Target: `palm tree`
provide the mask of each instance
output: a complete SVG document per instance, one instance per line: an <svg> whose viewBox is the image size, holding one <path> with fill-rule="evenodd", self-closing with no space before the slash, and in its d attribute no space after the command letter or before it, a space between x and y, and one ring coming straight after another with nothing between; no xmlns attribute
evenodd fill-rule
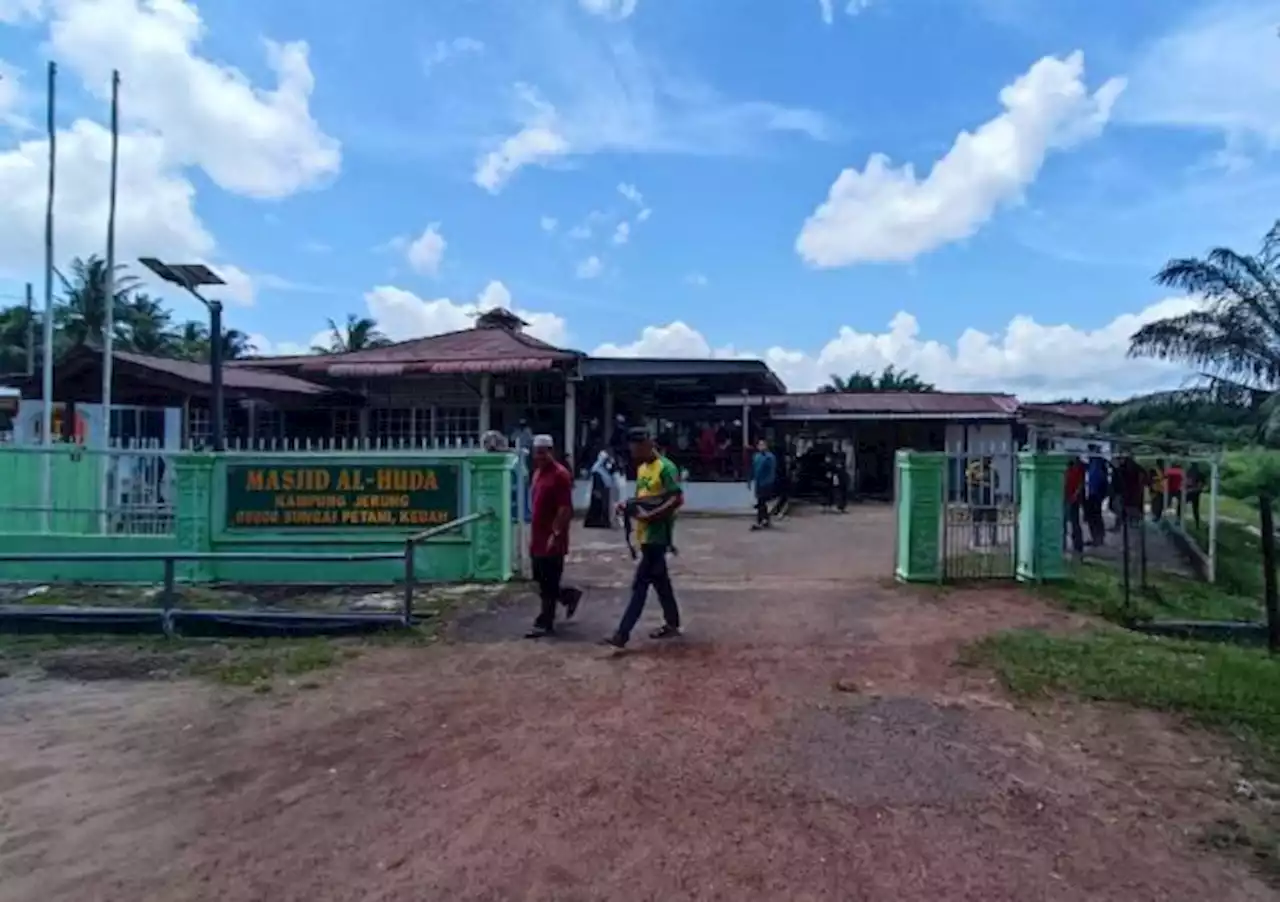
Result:
<svg viewBox="0 0 1280 902"><path fill-rule="evenodd" d="M209 355L209 331L206 325L198 321L191 320L182 323L175 337L174 346L176 356L189 360L207 360Z"/></svg>
<svg viewBox="0 0 1280 902"><path fill-rule="evenodd" d="M14 306L0 309L0 374L14 375L26 372L28 359L27 352L29 333L29 323L39 332L39 316L29 313L25 306Z"/></svg>
<svg viewBox="0 0 1280 902"><path fill-rule="evenodd" d="M73 346L102 343L106 317L107 265L102 258L92 254L88 259L76 258L71 263L71 279L63 282L65 293L55 312L55 319L61 333ZM137 278L126 274L124 264L116 265L113 318L117 322L124 322L129 299L139 283Z"/></svg>
<svg viewBox="0 0 1280 902"><path fill-rule="evenodd" d="M211 343L209 329L200 321L188 321L183 323L174 340L174 349L177 355L184 359L202 362L208 362L211 356ZM230 360L252 355L256 349L247 333L237 329L224 329L222 336L222 351L224 360Z"/></svg>
<svg viewBox="0 0 1280 902"><path fill-rule="evenodd" d="M893 391L921 393L937 391L936 386L925 382L916 374L900 370L889 364L880 374L858 371L845 378L832 374L830 383L820 388L821 393L885 392Z"/></svg>
<svg viewBox="0 0 1280 902"><path fill-rule="evenodd" d="M1155 277L1156 283L1204 299L1205 303L1191 312L1146 324L1131 337L1129 355L1175 361L1188 365L1201 375L1197 385L1178 391L1161 393L1131 402L1113 413L1104 426L1111 428L1160 404L1181 407L1208 400L1231 403L1249 410L1259 444L1274 446L1280 443L1280 220L1265 235L1258 254L1246 255L1224 247L1214 248L1202 258L1171 259ZM1280 468L1262 468L1249 487L1258 497L1269 646L1273 652L1280 651L1280 601L1277 597L1276 556L1273 503L1280 491Z"/></svg>
<svg viewBox="0 0 1280 902"><path fill-rule="evenodd" d="M324 354L343 353L386 346L392 344L391 340L379 331L376 321L369 317L359 317L354 314L347 314L345 326L341 326L333 319L328 320L330 334L328 346L316 345L312 348L313 353Z"/></svg>
<svg viewBox="0 0 1280 902"><path fill-rule="evenodd" d="M127 349L143 354L168 355L174 352L177 338L169 328L172 315L161 302L144 293L138 293L128 300L122 311L122 315L114 330L118 341Z"/></svg>

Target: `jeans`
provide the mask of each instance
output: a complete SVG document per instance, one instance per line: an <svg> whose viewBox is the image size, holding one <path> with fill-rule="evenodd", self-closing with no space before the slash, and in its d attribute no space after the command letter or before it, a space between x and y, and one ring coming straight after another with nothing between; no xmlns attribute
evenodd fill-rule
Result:
<svg viewBox="0 0 1280 902"><path fill-rule="evenodd" d="M535 620L535 626L540 629L551 630L554 626L556 607L561 597L561 582L563 574L565 558L559 555L534 555L531 560L532 575L538 587L541 606L539 615Z"/></svg>
<svg viewBox="0 0 1280 902"><path fill-rule="evenodd" d="M662 608L664 620L669 627L678 628L680 624L680 613L671 582L666 559L668 549L667 545L643 544L640 549L641 555L635 571L630 599L617 631L617 637L626 642L637 624L645 606L650 586L655 589Z"/></svg>

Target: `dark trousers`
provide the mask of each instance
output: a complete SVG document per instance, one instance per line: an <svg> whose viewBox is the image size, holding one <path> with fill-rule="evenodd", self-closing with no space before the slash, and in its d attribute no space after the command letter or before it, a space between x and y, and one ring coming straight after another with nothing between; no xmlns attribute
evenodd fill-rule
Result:
<svg viewBox="0 0 1280 902"><path fill-rule="evenodd" d="M1187 493L1186 500L1192 514L1194 523L1197 528L1201 526L1200 509L1200 491L1192 491Z"/></svg>
<svg viewBox="0 0 1280 902"><path fill-rule="evenodd" d="M1091 542L1095 545L1101 545L1105 543L1105 525L1102 512L1102 497L1096 496L1087 497L1084 502L1084 515L1085 523L1089 529Z"/></svg>
<svg viewBox="0 0 1280 902"><path fill-rule="evenodd" d="M770 520L770 515L768 504L773 494L767 489L758 489L756 493L756 519L757 525L765 526L769 524Z"/></svg>
<svg viewBox="0 0 1280 902"><path fill-rule="evenodd" d="M618 635L624 642L628 640L644 609L650 586L656 590L666 624L677 629L680 625L680 613L671 582L666 559L668 548L664 545L646 544L641 546L641 555L634 574L630 600L618 628Z"/></svg>
<svg viewBox="0 0 1280 902"><path fill-rule="evenodd" d="M561 598L561 582L563 575L565 557L558 555L534 555L531 561L533 578L537 584L541 603L540 612L535 621L535 626L541 629L553 629L557 604Z"/></svg>
<svg viewBox="0 0 1280 902"><path fill-rule="evenodd" d="M1066 534L1069 534L1071 549L1077 554L1083 553L1084 541L1082 523L1081 503L1077 501L1065 503Z"/></svg>

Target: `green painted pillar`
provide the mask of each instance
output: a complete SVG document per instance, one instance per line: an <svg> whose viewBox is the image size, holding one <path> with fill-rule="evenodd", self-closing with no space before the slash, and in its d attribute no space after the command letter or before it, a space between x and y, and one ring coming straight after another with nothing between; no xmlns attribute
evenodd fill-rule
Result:
<svg viewBox="0 0 1280 902"><path fill-rule="evenodd" d="M470 469L470 500L468 514L488 509L494 511L494 516L471 525L471 575L473 579L487 581L505 581L512 575L513 546L512 507L512 476L511 467L514 455L490 453L474 456L468 462Z"/></svg>
<svg viewBox="0 0 1280 902"><path fill-rule="evenodd" d="M897 520L897 546L895 577L903 582L940 582L943 575L940 537L942 528L944 481L946 454L900 450L895 457L896 506Z"/></svg>
<svg viewBox="0 0 1280 902"><path fill-rule="evenodd" d="M1066 567L1063 543L1064 527L1064 492L1065 472L1070 459L1070 455L1022 452L1018 456L1019 503L1018 538L1016 573L1018 581L1036 581L1065 579Z"/></svg>
<svg viewBox="0 0 1280 902"><path fill-rule="evenodd" d="M179 548L184 551L211 552L212 484L214 457L208 454L189 453L177 456L174 463L176 495L175 518L175 532ZM207 582L212 580L212 569L209 562L179 562L176 571L179 579L190 582Z"/></svg>

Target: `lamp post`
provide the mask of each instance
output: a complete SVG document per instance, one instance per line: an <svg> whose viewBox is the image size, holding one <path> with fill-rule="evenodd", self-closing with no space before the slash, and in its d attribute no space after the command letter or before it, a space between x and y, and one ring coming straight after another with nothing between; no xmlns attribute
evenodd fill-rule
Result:
<svg viewBox="0 0 1280 902"><path fill-rule="evenodd" d="M197 289L203 286L226 284L224 280L203 264L166 264L155 258L144 258L138 261L161 279L184 289L204 305L210 313L210 358L212 393L212 411L211 426L213 451L225 451L224 425L222 306L221 301L205 299Z"/></svg>

